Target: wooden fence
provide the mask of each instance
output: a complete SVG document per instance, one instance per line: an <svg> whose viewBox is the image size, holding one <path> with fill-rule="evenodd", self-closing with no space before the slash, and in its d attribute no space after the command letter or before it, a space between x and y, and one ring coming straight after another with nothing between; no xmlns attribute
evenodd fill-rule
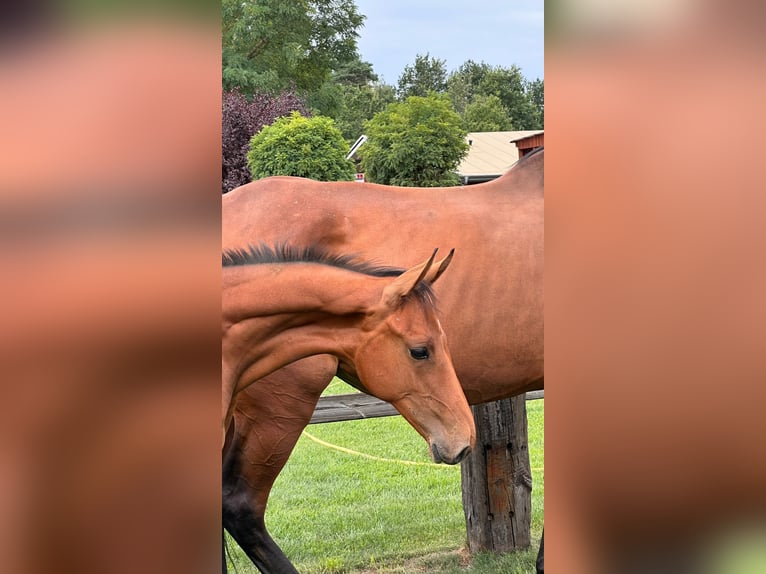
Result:
<svg viewBox="0 0 766 574"><path fill-rule="evenodd" d="M333 395L321 397L311 419L310 424L337 422L400 415L391 404L364 393L350 393L352 394ZM544 399L544 391L533 391L526 394L526 400Z"/></svg>

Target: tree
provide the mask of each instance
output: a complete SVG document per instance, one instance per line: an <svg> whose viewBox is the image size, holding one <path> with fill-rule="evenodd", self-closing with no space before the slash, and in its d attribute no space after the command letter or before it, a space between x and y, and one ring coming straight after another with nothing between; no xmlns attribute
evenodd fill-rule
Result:
<svg viewBox="0 0 766 574"><path fill-rule="evenodd" d="M502 104L499 98L494 95L485 96L480 94L475 97L472 102L467 105L463 117L463 125L468 132L494 131L506 131L514 129L508 111Z"/></svg>
<svg viewBox="0 0 766 574"><path fill-rule="evenodd" d="M312 111L312 115L330 117L336 119L343 106L344 100L344 86L329 80L323 83L318 89L307 96L307 104Z"/></svg>
<svg viewBox="0 0 766 574"><path fill-rule="evenodd" d="M394 87L377 83L379 77L374 72L371 64L357 57L331 73L331 77L318 92L309 96L309 103L318 114L332 117L348 142L352 143L362 134L364 121L371 119L375 113L382 111L388 103L395 101Z"/></svg>
<svg viewBox="0 0 766 574"><path fill-rule="evenodd" d="M250 139L266 125L272 124L276 119L295 111L305 114L309 113L302 100L292 89L275 96L259 93L248 99L238 90L224 92L222 106L222 192L225 193L252 180L247 164L247 155Z"/></svg>
<svg viewBox="0 0 766 574"><path fill-rule="evenodd" d="M544 122L544 80L541 79L537 79L526 83L526 92L530 101L535 108L540 121L539 128L543 130Z"/></svg>
<svg viewBox="0 0 766 574"><path fill-rule="evenodd" d="M417 96L426 97L430 92L443 93L447 87L447 73L444 60L433 58L427 53L423 55L417 54L414 66L406 65L398 81L397 97L402 100L410 96Z"/></svg>
<svg viewBox="0 0 766 574"><path fill-rule="evenodd" d="M484 62L478 63L470 59L465 62L456 70L451 73L447 80L447 90L450 98L457 112L463 114L467 105L473 101L479 85L482 79L492 68Z"/></svg>
<svg viewBox="0 0 766 574"><path fill-rule="evenodd" d="M506 67L498 66L493 67L483 62L479 63L468 60L449 76L447 83L449 96L458 112L464 114L469 105L480 96L496 96L507 111L513 127L519 130L542 129L543 125L542 107L543 87L541 79L530 82L526 80L517 66Z"/></svg>
<svg viewBox="0 0 766 574"><path fill-rule="evenodd" d="M346 85L341 87L343 96L341 109L336 117L336 124L341 131L344 137L349 143L353 143L358 137L364 133L364 123L378 113L384 110L387 105L395 101L395 95L393 86L382 84L367 86Z"/></svg>
<svg viewBox="0 0 766 574"><path fill-rule="evenodd" d="M322 181L352 180L355 173L353 162L345 159L347 152L347 144L331 118L319 116L307 118L294 111L290 116L278 119L270 126L265 127L251 139L250 150L247 155L248 163L253 179L276 175L288 175L306 177Z"/></svg>
<svg viewBox="0 0 766 574"><path fill-rule="evenodd" d="M292 82L299 91L314 92L329 76L330 71L357 57L356 38L364 20L353 0L295 0L288 2L281 0L222 0L222 40L223 84L226 91L238 87L247 95L257 92L273 92L287 88Z"/></svg>
<svg viewBox="0 0 766 574"><path fill-rule="evenodd" d="M395 102L389 105L365 124L365 133L368 137L367 143L359 149L363 168L370 181L393 185L428 187L454 185L460 182L455 171L468 149L460 116L455 112L446 96L432 94L428 97L410 96L403 102Z"/></svg>
<svg viewBox="0 0 766 574"><path fill-rule="evenodd" d="M360 91L352 88L368 88L379 78L373 71L372 64L361 60L357 55L354 59L344 64L338 70L333 70L328 80L325 81L319 89L308 96L308 103L316 115L321 115L331 117L337 121L345 106L347 93ZM368 119L373 115L371 114L363 119Z"/></svg>
<svg viewBox="0 0 766 574"><path fill-rule="evenodd" d="M378 81L378 76L374 71L371 63L364 61L357 57L356 59L346 63L332 73L332 79L336 84L359 86L368 86Z"/></svg>
<svg viewBox="0 0 766 574"><path fill-rule="evenodd" d="M534 105L530 101L526 92L525 80L519 68L514 65L509 68L499 67L493 68L482 77L475 92L485 95L496 95L509 112L513 124L516 129L523 130L541 129L542 125L541 120Z"/></svg>

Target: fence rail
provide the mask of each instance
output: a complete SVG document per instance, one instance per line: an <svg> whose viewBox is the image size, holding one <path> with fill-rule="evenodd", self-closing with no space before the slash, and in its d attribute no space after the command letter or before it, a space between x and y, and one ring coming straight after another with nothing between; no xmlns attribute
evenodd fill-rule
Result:
<svg viewBox="0 0 766 574"><path fill-rule="evenodd" d="M320 398L309 424L336 422L400 415L391 404L364 393L351 393L347 394L324 396ZM526 393L526 400L544 399L544 391L533 391Z"/></svg>

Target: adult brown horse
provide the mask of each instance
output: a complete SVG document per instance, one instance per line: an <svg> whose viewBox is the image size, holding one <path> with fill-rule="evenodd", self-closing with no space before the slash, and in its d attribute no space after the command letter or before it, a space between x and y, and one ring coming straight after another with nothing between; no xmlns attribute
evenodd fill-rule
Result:
<svg viewBox="0 0 766 574"><path fill-rule="evenodd" d="M238 247L256 240L310 242L406 266L416 263L412 246L427 242L454 245L460 255L437 288L445 331L449 333L453 363L469 403L476 404L543 388L543 152L542 148L522 158L502 178L477 186L448 188L401 188L352 182L321 183L299 178L273 177L242 186L223 197L223 247ZM316 357L280 370L240 395L235 406L236 437L224 464L224 526L263 573L296 572L265 529L264 517L269 491L311 416L319 396L335 374L365 391L356 374L330 357ZM270 400L272 417L262 409L263 402Z"/></svg>
<svg viewBox="0 0 766 574"><path fill-rule="evenodd" d="M448 267L454 251L439 262L433 262L437 251L426 261L406 271L375 266L313 248L296 249L284 244L273 248L263 245L224 252L222 302L222 394L224 439L230 418L230 404L237 393L272 372L296 360L319 354L331 354L341 363L356 371L372 394L391 403L427 441L435 461L456 464L470 452L475 439L474 421L454 371L443 330L436 316L431 286Z"/></svg>

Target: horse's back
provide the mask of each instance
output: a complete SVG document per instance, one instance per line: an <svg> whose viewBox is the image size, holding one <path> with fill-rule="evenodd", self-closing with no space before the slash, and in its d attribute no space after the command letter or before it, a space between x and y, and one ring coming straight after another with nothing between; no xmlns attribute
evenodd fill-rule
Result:
<svg viewBox="0 0 766 574"><path fill-rule="evenodd" d="M224 248L240 247L256 242L276 243L281 242L307 246L312 243L301 230L308 226L312 228L314 235L331 234L338 223L338 211L345 195L344 184L357 185L353 182L319 182L309 179L285 176L275 176L255 181L237 188L222 197L222 244Z"/></svg>

